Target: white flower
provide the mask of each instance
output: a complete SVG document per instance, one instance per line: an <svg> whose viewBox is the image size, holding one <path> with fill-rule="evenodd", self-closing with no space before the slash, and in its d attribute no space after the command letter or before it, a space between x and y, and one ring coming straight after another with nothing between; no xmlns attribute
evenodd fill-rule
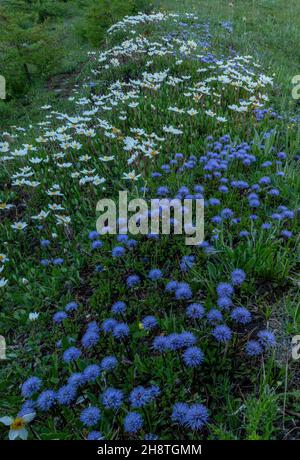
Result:
<svg viewBox="0 0 300 460"><path fill-rule="evenodd" d="M10 426L9 437L10 440L14 440L18 438L25 440L28 438L28 432L26 428L25 429L26 424L31 422L34 418L36 414L33 412L34 413L24 415L21 417L16 417L15 419L9 416L7 416L0 418L0 422L7 426Z"/></svg>
<svg viewBox="0 0 300 460"><path fill-rule="evenodd" d="M198 112L198 111L194 109L190 109L187 111L187 115L188 114L191 116L195 116Z"/></svg>
<svg viewBox="0 0 300 460"><path fill-rule="evenodd" d="M179 113L183 114L184 113L184 109L179 109L179 108L175 106L173 107L169 107L168 110L172 112Z"/></svg>
<svg viewBox="0 0 300 460"><path fill-rule="evenodd" d="M123 178L127 180L137 181L138 179L141 175L141 174L136 175L135 170L132 171L128 173L123 173Z"/></svg>
<svg viewBox="0 0 300 460"><path fill-rule="evenodd" d="M95 178L94 176L93 185L98 186L96 185L100 185L106 182L106 179L98 177L97 175Z"/></svg>
<svg viewBox="0 0 300 460"><path fill-rule="evenodd" d="M100 160L104 162L108 162L114 160L115 157L113 156L103 156L99 157Z"/></svg>
<svg viewBox="0 0 300 460"><path fill-rule="evenodd" d="M22 230L26 228L27 227L27 223L23 222L16 222L10 226L15 230Z"/></svg>
<svg viewBox="0 0 300 460"><path fill-rule="evenodd" d="M83 155L79 157L79 161L86 162L90 160L91 158L91 156L90 156L86 154L87 155Z"/></svg>
<svg viewBox="0 0 300 460"><path fill-rule="evenodd" d="M51 189L47 190L46 194L47 193L50 196L63 196L62 191L61 193L60 188L59 186L55 184Z"/></svg>
<svg viewBox="0 0 300 460"><path fill-rule="evenodd" d="M64 206L63 208L60 204L55 204L55 203L53 204L48 204L48 208L52 210L53 211L59 211L64 210Z"/></svg>
<svg viewBox="0 0 300 460"><path fill-rule="evenodd" d="M38 215L32 216L31 217L32 219L37 220L44 220L48 217L49 213L49 211L47 212L42 210Z"/></svg>
<svg viewBox="0 0 300 460"><path fill-rule="evenodd" d="M41 143L46 143L47 141L47 139L46 139L41 136L37 138L36 137L36 142Z"/></svg>
<svg viewBox="0 0 300 460"><path fill-rule="evenodd" d="M173 127L174 126L164 126L163 129L164 132L176 135L182 134L183 132L183 131Z"/></svg>
<svg viewBox="0 0 300 460"><path fill-rule="evenodd" d="M158 154L159 156L159 152L160 151L156 150L149 149L149 151L144 155L149 158L153 158L157 156Z"/></svg>
<svg viewBox="0 0 300 460"><path fill-rule="evenodd" d="M4 263L9 261L9 258L5 255L7 254L0 253L0 263Z"/></svg>
<svg viewBox="0 0 300 460"><path fill-rule="evenodd" d="M57 220L57 224L59 225L64 224L62 225L67 225L71 222L71 218L69 216L61 215L62 216L55 214L55 216Z"/></svg>
<svg viewBox="0 0 300 460"><path fill-rule="evenodd" d="M76 150L80 150L82 146L83 145L78 142L74 141L71 143L70 142L70 147Z"/></svg>
<svg viewBox="0 0 300 460"><path fill-rule="evenodd" d="M124 145L124 150L127 151L133 150L137 145L138 144L137 140L133 138L128 136L129 137L125 137L123 141Z"/></svg>
<svg viewBox="0 0 300 460"><path fill-rule="evenodd" d="M29 312L29 320L32 321L36 321L39 317L40 313L35 312L31 312L30 314Z"/></svg>
<svg viewBox="0 0 300 460"><path fill-rule="evenodd" d="M205 114L211 117L214 117L216 115L213 111L209 110L207 110L206 109Z"/></svg>
<svg viewBox="0 0 300 460"><path fill-rule="evenodd" d="M4 279L5 278L0 278L0 288L5 286L7 284L8 280Z"/></svg>
<svg viewBox="0 0 300 460"><path fill-rule="evenodd" d="M14 206L13 205L5 203L0 202L0 210L10 209Z"/></svg>

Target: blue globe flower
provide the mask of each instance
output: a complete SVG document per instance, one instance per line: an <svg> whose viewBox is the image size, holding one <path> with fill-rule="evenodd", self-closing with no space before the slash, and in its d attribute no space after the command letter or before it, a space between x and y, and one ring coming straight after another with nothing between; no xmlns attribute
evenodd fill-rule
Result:
<svg viewBox="0 0 300 460"><path fill-rule="evenodd" d="M204 354L200 348L196 347L188 347L183 354L183 360L186 366L191 367L197 367L199 366L203 363L204 359Z"/></svg>
<svg viewBox="0 0 300 460"><path fill-rule="evenodd" d="M113 409L116 410L120 408L123 402L124 396L123 392L120 390L112 388L107 388L104 392L102 396L102 402L105 408L109 409Z"/></svg>
<svg viewBox="0 0 300 460"><path fill-rule="evenodd" d="M60 388L57 393L57 400L59 404L64 405L68 405L72 403L75 399L76 398L77 390L76 386L68 384Z"/></svg>
<svg viewBox="0 0 300 460"><path fill-rule="evenodd" d="M186 312L187 316L192 319L200 319L204 317L205 311L204 307L200 304L192 303L187 307Z"/></svg>
<svg viewBox="0 0 300 460"><path fill-rule="evenodd" d="M232 271L231 276L231 280L233 285L241 285L245 280L246 279L246 275L244 271L240 269L236 269Z"/></svg>
<svg viewBox="0 0 300 460"><path fill-rule="evenodd" d="M157 321L155 317L150 315L149 315L145 317L144 317L141 322L144 329L148 331L154 329L156 326L157 328Z"/></svg>
<svg viewBox="0 0 300 460"><path fill-rule="evenodd" d="M148 274L148 278L153 281L156 281L163 277L162 271L158 269L153 269L151 270L150 270Z"/></svg>
<svg viewBox="0 0 300 460"><path fill-rule="evenodd" d="M110 371L112 370L116 367L118 363L117 359L113 356L108 356L104 358L103 358L100 364L101 371L102 370L106 371Z"/></svg>
<svg viewBox="0 0 300 460"><path fill-rule="evenodd" d="M97 424L100 419L101 415L100 410L96 407L88 407L81 412L80 419L83 424L88 427L91 427Z"/></svg>
<svg viewBox="0 0 300 460"><path fill-rule="evenodd" d="M233 320L234 321L241 324L246 324L250 322L251 322L252 316L251 318L251 314L246 308L242 307L237 307L233 309L231 313L231 317Z"/></svg>
<svg viewBox="0 0 300 460"><path fill-rule="evenodd" d="M212 334L217 341L220 342L224 343L230 341L232 337L232 332L230 328L228 326L224 325L218 325L220 326L216 326L212 332Z"/></svg>
<svg viewBox="0 0 300 460"><path fill-rule="evenodd" d="M88 440L94 440L92 441L102 440L104 439L102 433L98 431L92 431L88 434L87 439Z"/></svg>
<svg viewBox="0 0 300 460"><path fill-rule="evenodd" d="M47 411L51 409L54 405L56 402L56 395L55 391L51 390L45 390L38 396L36 404L38 408L42 411Z"/></svg>
<svg viewBox="0 0 300 460"><path fill-rule="evenodd" d="M254 357L262 354L263 350L263 349L259 342L255 340L249 340L246 345L246 354L251 357Z"/></svg>
<svg viewBox="0 0 300 460"><path fill-rule="evenodd" d="M124 428L125 432L133 434L136 433L142 429L143 425L143 419L141 415L139 413L135 412L131 412L129 413L128 413L124 420Z"/></svg>
<svg viewBox="0 0 300 460"><path fill-rule="evenodd" d="M186 415L184 424L190 429L193 431L202 429L207 423L209 417L207 408L204 405L200 404L192 404L189 408Z"/></svg>
<svg viewBox="0 0 300 460"><path fill-rule="evenodd" d="M30 397L37 392L38 392L42 385L42 381L40 378L33 376L29 378L22 384L21 390L22 396L26 398Z"/></svg>
<svg viewBox="0 0 300 460"><path fill-rule="evenodd" d="M71 363L69 362L75 361L80 357L81 353L81 352L78 348L74 347L70 347L65 351L63 355L63 360L67 363Z"/></svg>

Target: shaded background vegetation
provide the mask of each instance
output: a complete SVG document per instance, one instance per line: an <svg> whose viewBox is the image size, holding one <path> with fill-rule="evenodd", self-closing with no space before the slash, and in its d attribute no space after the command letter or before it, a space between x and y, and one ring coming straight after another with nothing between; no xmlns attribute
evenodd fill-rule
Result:
<svg viewBox="0 0 300 460"><path fill-rule="evenodd" d="M39 118L39 107L44 103L49 103L58 97L68 95L68 87L72 87L88 61L88 50L100 47L104 39L104 34L107 28L124 16L151 9L150 1L144 0L129 0L125 2L120 0L4 0L0 2L0 75L5 76L7 87L6 101L0 101L0 125L4 127L23 122L30 122Z"/></svg>

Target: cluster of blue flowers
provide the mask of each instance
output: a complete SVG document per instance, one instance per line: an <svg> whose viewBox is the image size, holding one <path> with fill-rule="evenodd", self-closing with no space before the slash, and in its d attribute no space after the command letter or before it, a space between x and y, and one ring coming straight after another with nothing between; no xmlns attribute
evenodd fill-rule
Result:
<svg viewBox="0 0 300 460"><path fill-rule="evenodd" d="M210 242L203 242L191 253L179 257L178 268L174 266L174 278L170 269L156 266L140 271L135 269L123 275L124 285L118 296L97 316L102 319L86 323L79 338L67 337L67 341L59 341L59 346L62 350L62 360L71 372L64 384L57 389L43 388L42 379L31 376L22 386L22 396L26 399L19 414L34 410L44 413L58 407L82 407L78 417L84 427L93 430L88 433L87 439L103 439L101 420L106 419L109 413L124 413L122 430L130 437L142 432L145 439L155 439L157 435L145 432L145 420L143 411L153 404L153 411L165 391L155 384L134 386L128 393L128 387L116 385L116 375L127 363L130 367L136 351L131 349L131 342L139 334L150 359L179 359L182 369L202 372L206 365L206 346L225 347L234 346L233 338L244 347L245 359L254 359L271 350L276 344L274 332L266 329L250 334L253 315L251 308L240 305L240 295L247 280L246 272L240 268L234 268L229 272L228 280L216 283L215 291L206 297L201 293L200 300L193 277L199 254L214 254L214 246L218 239L218 232L213 232ZM178 198L203 198L205 194L205 183L213 178L219 180L219 195L207 198L205 204L208 213L212 212L211 222L215 231L219 226L229 225L234 228L240 225L241 219L226 205L222 207L222 199L231 190L241 191L248 201L251 213L249 217L254 223L257 219L252 211L260 208L260 193L264 192L276 196L271 177L265 175L255 184L251 186L244 180L225 180L224 172L228 170L231 161L237 161L248 167L256 161L247 144L243 143L235 147L231 146L229 136L223 136L219 141L208 144L212 150L198 160L204 170L204 183L195 185L192 190L182 184L175 195ZM168 333L164 326L164 319L159 307L155 314L145 314L147 310L143 308L141 313L133 309L133 301L141 289L152 292L153 288L178 311L183 313L185 328L176 331L176 322ZM184 429L193 431L202 429L208 424L209 414L207 407L197 401L190 404L182 402L175 404L168 418ZM117 245L107 252L106 238L101 239L97 231L91 231L88 236L92 251L101 247L107 258L115 259L125 255L128 249L135 251L137 243L128 245L128 235L117 235ZM53 315L53 325L65 335L69 323L75 320L75 313L81 311L78 302L71 301ZM176 154L168 168L164 168L164 174L169 174L173 166L182 172L187 168L194 168L197 158L191 156L187 163L182 154ZM276 210L270 217L271 221L288 222L295 217L295 213L284 206L277 205ZM156 191L157 195L163 197L171 196L171 188L161 184ZM97 405L94 399L84 408L90 390L99 392ZM143 251L143 263L148 266L152 258ZM140 243L140 247L153 239L153 234ZM95 271L102 276L106 276L102 265L100 270ZM282 152L278 157L278 161L284 161L285 156ZM246 232L239 231L239 237L247 237ZM110 354L103 356L103 350L107 348ZM154 239L154 245L161 238L157 235ZM123 270L122 265L116 265L116 270ZM289 238L286 228L282 236ZM150 189L144 189L143 193L150 194ZM138 253L133 251L132 258L137 257ZM268 229L266 221L261 227ZM265 163L262 168L271 167ZM49 246L43 241L43 247Z"/></svg>
<svg viewBox="0 0 300 460"><path fill-rule="evenodd" d="M281 196L281 182L285 175L286 153L272 148L267 160L265 153L269 131L259 143L242 141L232 142L229 134L218 137L208 136L202 148L190 154L178 152L153 164L144 185L127 186L135 194L139 192L149 201L153 197L172 199L204 199L207 240L192 248L183 246L173 235L168 238L152 233L131 238L127 235L110 237L85 229L83 247L90 258L92 299L82 299L77 295L62 303L52 315L51 332L56 343L57 375L53 376L30 376L20 387L24 401L18 415L36 412L40 418L62 418L64 423L79 427L80 435L89 440L98 440L118 436L123 439L158 439L161 430L171 436L174 429L193 436L196 431L207 432L215 411L205 387L213 372L223 372L223 360L240 359L256 369L261 357L270 354L276 345L275 333L264 326L256 326L264 321L252 304L247 289L256 278L238 250L241 246L246 250L254 241L272 238L280 248L288 248L294 234L291 227L300 214L300 209L289 209ZM191 39L204 48L210 48L209 25L190 24L178 22L184 30L168 33L170 40L181 38L186 42ZM62 266L66 260L49 255L55 245L46 236L38 242L44 255L39 263L44 267ZM188 58L204 64L216 64L218 58L208 51L200 56L192 53ZM257 121L279 117L274 110L256 108L253 114ZM233 27L231 21L222 21L222 33L232 33ZM171 218L171 229L176 222Z"/></svg>
<svg viewBox="0 0 300 460"><path fill-rule="evenodd" d="M193 431L200 430L207 424L209 417L208 409L202 404L197 403L190 405L183 403L176 403L173 407L172 420L180 425L185 426Z"/></svg>

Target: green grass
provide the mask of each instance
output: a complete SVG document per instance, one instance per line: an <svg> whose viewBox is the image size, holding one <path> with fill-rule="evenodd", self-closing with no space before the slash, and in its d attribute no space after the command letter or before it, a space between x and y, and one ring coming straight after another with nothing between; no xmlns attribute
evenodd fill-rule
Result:
<svg viewBox="0 0 300 460"><path fill-rule="evenodd" d="M27 126L33 123L38 123L41 117L40 107L53 103L63 110L68 107L67 100L72 94L73 89L77 82L81 82L87 76L90 65L90 58L88 53L100 47L105 41L105 30L119 18L130 12L148 7L143 0L132 0L125 4L117 0L110 2L103 0L70 0L66 2L58 0L54 3L41 0L34 0L30 6L24 0L4 0L1 6L6 7L10 13L22 15L23 13L29 15L28 23L35 23L39 14L45 17L36 23L42 27L41 31L49 37L51 46L50 53L53 53L53 63L46 73L36 71L35 65L29 66L32 73L31 81L28 83L22 74L22 63L14 69L20 74L23 90L19 87L18 92L9 94L5 101L0 100L0 118L2 129L7 128L12 125L21 126ZM7 79L7 87L10 87L10 78L14 78L5 67L5 65L1 65L0 70ZM2 60L9 48L5 44L0 55ZM35 40L33 48L39 47L39 40ZM41 55L46 54L45 50L41 50ZM57 52L58 59L54 59ZM10 45L14 45L14 39Z"/></svg>
<svg viewBox="0 0 300 460"><path fill-rule="evenodd" d="M64 107L66 99L72 94L72 90L78 79L82 78L82 74L89 62L88 53L91 49L90 45L81 39L77 29L81 21L82 10L77 2L68 2L68 6L65 5L65 14L59 17L50 18L44 26L44 30L48 32L57 42L61 48L62 57L45 78L36 76L33 79L28 89L21 95L13 97L6 101L0 101L1 115L1 125L4 130L12 125L21 126L27 126L32 123L36 123L40 121L41 115L40 107L49 104L53 103L62 108Z"/></svg>

